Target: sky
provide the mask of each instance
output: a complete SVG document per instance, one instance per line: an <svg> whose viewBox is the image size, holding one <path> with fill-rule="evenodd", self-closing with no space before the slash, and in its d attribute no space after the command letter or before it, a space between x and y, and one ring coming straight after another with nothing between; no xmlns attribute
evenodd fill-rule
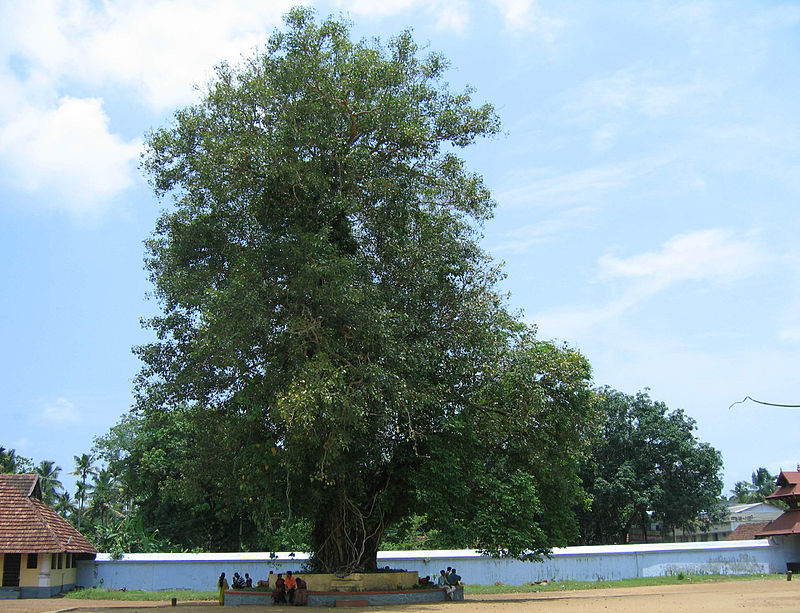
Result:
<svg viewBox="0 0 800 613"><path fill-rule="evenodd" d="M592 363L594 383L632 394L649 387L651 396L697 420L697 436L723 453L725 493L757 468L794 470L800 459L800 410L747 403L730 406L747 396L768 402L800 405L800 250L797 239L800 228L800 1L603 2L511 0L334 0L308 3L322 16L343 14L352 20L354 36L387 38L409 27L422 47L443 53L452 62L448 78L453 89L474 85L476 102L493 102L503 122L503 133L463 151L471 169L482 173L497 202L494 218L485 225L484 248L505 265L510 304L546 338L579 349ZM297 0L170 1L0 0L0 332L4 349L0 358L0 444L36 461L55 460L70 490L74 456L91 451L93 438L105 434L132 405L132 381L140 367L130 348L153 339L138 321L157 310L143 264L144 244L169 201L156 200L138 165L147 131L169 124L175 110L197 101L216 64L250 58Z"/></svg>

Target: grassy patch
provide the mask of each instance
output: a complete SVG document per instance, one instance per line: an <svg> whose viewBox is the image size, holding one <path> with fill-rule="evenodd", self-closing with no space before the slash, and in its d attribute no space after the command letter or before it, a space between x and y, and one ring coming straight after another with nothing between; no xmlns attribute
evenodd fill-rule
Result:
<svg viewBox="0 0 800 613"><path fill-rule="evenodd" d="M465 594L491 594L514 593L545 592L573 590L601 589L686 584L693 584L738 581L747 581L769 579L785 579L784 575L776 574L766 575L762 574L754 575L684 575L677 575L654 577L644 577L618 580L602 581L555 581L544 584L525 584L520 586L502 585L465 585Z"/></svg>
<svg viewBox="0 0 800 613"><path fill-rule="evenodd" d="M173 590L152 591L136 590L112 590L97 588L89 588L71 591L64 596L73 599L100 600L157 601L170 602L171 598L177 598L179 602L184 601L219 600L219 591L198 591L177 589Z"/></svg>

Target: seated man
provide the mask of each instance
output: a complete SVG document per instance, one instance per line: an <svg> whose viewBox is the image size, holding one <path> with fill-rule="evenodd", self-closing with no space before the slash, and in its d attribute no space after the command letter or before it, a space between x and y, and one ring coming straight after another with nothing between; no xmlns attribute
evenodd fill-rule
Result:
<svg viewBox="0 0 800 613"><path fill-rule="evenodd" d="M243 578L235 571L232 581L232 589L241 589L245 587L245 582Z"/></svg>
<svg viewBox="0 0 800 613"><path fill-rule="evenodd" d="M293 576L292 571L287 571L285 581L285 586L289 604L294 604L295 593L297 586L297 581Z"/></svg>
<svg viewBox="0 0 800 613"><path fill-rule="evenodd" d="M455 589L448 581L448 577L445 573L445 570L440 570L440 575L437 580L438 587L445 590L445 598L452 601L452 595Z"/></svg>

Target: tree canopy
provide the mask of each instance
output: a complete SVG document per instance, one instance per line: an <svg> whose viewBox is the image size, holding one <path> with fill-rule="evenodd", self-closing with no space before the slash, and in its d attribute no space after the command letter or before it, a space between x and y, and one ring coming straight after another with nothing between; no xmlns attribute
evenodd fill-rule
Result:
<svg viewBox="0 0 800 613"><path fill-rule="evenodd" d="M455 151L499 130L499 121L491 105L474 105L471 90L452 92L444 80L446 61L434 52L423 58L408 31L387 41L352 41L348 23L331 19L317 23L311 10L293 9L264 51L238 67L222 65L199 103L176 112L173 125L150 133L143 164L158 195L172 194L174 205L162 214L148 248L147 264L163 314L146 321L158 340L136 349L144 365L137 380L137 404L132 418L146 425L147 436L174 436L172 471L157 484L186 495L200 514L210 511L226 526L266 526L278 515L285 526L308 521L314 566L331 571L375 568L378 545L387 526L414 512L424 511L431 526L496 555L537 555L578 536L573 508L583 496L576 472L594 414L589 402L589 364L577 352L535 339L534 331L508 310L497 286L502 274L478 245L482 225L495 205L480 176L468 170ZM149 471L159 467L157 448L138 447Z"/></svg>
<svg viewBox="0 0 800 613"><path fill-rule="evenodd" d="M709 525L721 519L723 514L720 496L722 489L722 457L718 451L695 437L696 423L681 410L670 411L664 403L653 401L647 392L639 392L634 397L609 388L598 390L596 401L603 418L600 434L593 443L591 452L581 468L581 477L592 500L591 509L581 513L581 533L583 541L590 544L623 543L631 526L641 526L646 531L651 522L660 522L664 533L673 528L691 529L698 525Z"/></svg>

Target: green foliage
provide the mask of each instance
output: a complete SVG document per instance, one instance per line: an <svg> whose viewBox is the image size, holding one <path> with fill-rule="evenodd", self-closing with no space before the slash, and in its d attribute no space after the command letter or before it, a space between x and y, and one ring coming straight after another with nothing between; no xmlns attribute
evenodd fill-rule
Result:
<svg viewBox="0 0 800 613"><path fill-rule="evenodd" d="M760 467L752 473L750 482L742 481L736 482L731 493L730 501L744 504L747 503L753 503L764 502L767 496L771 495L777 488L776 484L777 476L773 475L764 467Z"/></svg>
<svg viewBox="0 0 800 613"><path fill-rule="evenodd" d="M40 478L40 486L44 503L51 507L55 507L60 493L64 489L59 477L62 467L55 465L54 461L43 460L34 469Z"/></svg>
<svg viewBox="0 0 800 613"><path fill-rule="evenodd" d="M473 105L470 90L452 93L443 79L447 62L434 53L423 58L408 31L387 41L351 41L348 24L330 19L317 24L311 10L295 9L286 16L286 29L271 36L266 52L235 68L223 65L200 103L177 112L173 126L150 133L143 164L158 195L172 194L175 206L163 214L148 245L147 264L163 314L146 321L158 340L136 350L144 365L136 383L137 405L130 422L101 445L139 509L164 534L198 534L209 549L258 546L307 531L315 568L330 570L374 569L377 549L387 527L411 515L425 515L426 526L454 542L472 543L495 555L538 555L576 535L571 503L583 497L576 473L594 411L588 403L589 366L578 353L542 342L507 310L496 288L501 275L478 245L481 223L490 216L494 203L480 176L470 172L453 151L499 131L499 121L490 105ZM180 531L163 528L176 518L197 523Z"/></svg>
<svg viewBox="0 0 800 613"><path fill-rule="evenodd" d="M33 472L33 463L30 459L17 455L15 449L6 449L0 445L0 472L16 474L29 473Z"/></svg>
<svg viewBox="0 0 800 613"><path fill-rule="evenodd" d="M235 415L226 420L211 412L194 414L177 410L169 412L153 412L143 416L127 416L105 436L95 440L97 453L119 477L119 488L132 508L151 529L157 529L160 537L184 548L215 551L248 550L268 551L303 550L308 547L308 525L300 518L291 516L285 492L287 474L278 461L278 450L274 443L269 445L269 433L261 429L247 415Z"/></svg>
<svg viewBox="0 0 800 613"><path fill-rule="evenodd" d="M695 421L679 410L669 411L664 403L652 401L645 391L632 396L604 387L596 396L597 408L605 415L601 430L592 447L591 456L582 464L581 477L592 500L591 509L581 512L581 542L594 544L623 542L632 525L648 527L651 522L661 522L666 532L673 527L691 529L699 525L709 525L722 519L724 511L720 502L722 458L718 451L694 437Z"/></svg>
<svg viewBox="0 0 800 613"><path fill-rule="evenodd" d="M439 531L426 529L427 519L424 515L411 514L386 527L380 549L385 551L396 550L400 551L413 550L426 550L442 548L448 548L449 544L443 541Z"/></svg>

